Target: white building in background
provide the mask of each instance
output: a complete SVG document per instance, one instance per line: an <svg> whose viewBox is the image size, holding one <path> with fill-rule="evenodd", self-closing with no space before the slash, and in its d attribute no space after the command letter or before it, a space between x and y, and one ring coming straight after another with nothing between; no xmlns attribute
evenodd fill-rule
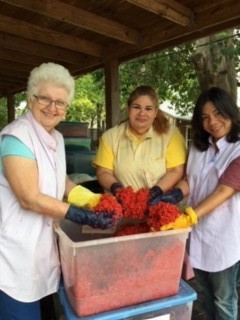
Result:
<svg viewBox="0 0 240 320"><path fill-rule="evenodd" d="M162 111L169 117L171 123L176 125L180 130L185 139L187 149L189 147L192 139L191 138L191 126L190 121L191 123L192 114L191 114L184 116L179 115L172 107L170 109L170 102L168 101L166 101L159 106Z"/></svg>

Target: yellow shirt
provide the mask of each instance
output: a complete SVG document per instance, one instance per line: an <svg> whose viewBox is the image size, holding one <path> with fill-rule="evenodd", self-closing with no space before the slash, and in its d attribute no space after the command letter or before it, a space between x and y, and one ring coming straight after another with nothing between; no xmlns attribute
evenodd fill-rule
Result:
<svg viewBox="0 0 240 320"><path fill-rule="evenodd" d="M130 185L136 190L143 188L151 188L165 174L167 169L186 163L186 150L184 140L180 132L175 126L171 126L168 133L160 135L151 128L149 130L141 139L137 139L131 132L128 126L128 122L125 122L108 130L102 135L97 153L93 163L96 165L112 170L118 181L122 183L125 187Z"/></svg>

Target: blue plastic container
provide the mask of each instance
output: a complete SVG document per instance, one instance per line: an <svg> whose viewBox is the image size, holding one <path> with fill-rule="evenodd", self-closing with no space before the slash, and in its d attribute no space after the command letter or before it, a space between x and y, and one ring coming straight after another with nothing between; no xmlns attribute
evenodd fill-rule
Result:
<svg viewBox="0 0 240 320"><path fill-rule="evenodd" d="M85 317L77 317L68 301L63 284L60 286L59 293L60 300L63 308L64 314L66 320L123 320L144 320L163 315L170 315L170 320L191 320L192 313L192 309L193 301L196 300L197 296L196 292L185 282L181 280L178 294L174 296L140 304L103 313Z"/></svg>

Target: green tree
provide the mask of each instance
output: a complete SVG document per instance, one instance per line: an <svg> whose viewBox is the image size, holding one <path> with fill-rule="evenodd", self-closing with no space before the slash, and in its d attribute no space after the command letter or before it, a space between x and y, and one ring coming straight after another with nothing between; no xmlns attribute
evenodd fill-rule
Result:
<svg viewBox="0 0 240 320"><path fill-rule="evenodd" d="M5 98L1 98L3 99L0 99L0 131L7 123L7 102Z"/></svg>
<svg viewBox="0 0 240 320"><path fill-rule="evenodd" d="M237 97L237 64L239 68L239 53L240 49L239 42L239 37L235 30L228 30L221 33L200 39L196 41L196 50L193 56L193 62L197 73L200 90L204 90L213 86L217 86L222 88L229 92L236 101Z"/></svg>
<svg viewBox="0 0 240 320"><path fill-rule="evenodd" d="M196 41L190 44L186 44L142 57L125 63L120 66L120 79L121 107L124 107L129 94L135 87L141 84L145 84L153 86L157 90L161 102L169 100L178 113L182 115L188 114L192 109L195 101L201 90L213 85L217 85L222 87L231 93L234 98L236 98L237 86L237 73L240 78L240 64L239 60L240 54L239 30L227 30L227 31L202 39ZM199 55L204 57L205 64L203 68L197 68L196 59ZM212 81L217 73L219 74L218 81Z"/></svg>
<svg viewBox="0 0 240 320"><path fill-rule="evenodd" d="M90 128L95 128L102 129L101 124L103 123L105 116L105 108L104 85L104 77L103 70L98 70L94 72L78 78L75 82L76 87L76 91L74 100L69 108L66 116L66 120L71 121L88 122Z"/></svg>
<svg viewBox="0 0 240 320"><path fill-rule="evenodd" d="M8 121L7 104L7 100L6 98L2 98L1 100L0 98L0 130L6 125ZM26 96L25 92L23 92L14 95L15 105L15 118L22 114L24 111L25 113L26 108L20 108L20 106L22 103L22 102L26 101Z"/></svg>
<svg viewBox="0 0 240 320"><path fill-rule="evenodd" d="M120 70L120 75L121 101L123 106L130 92L135 87L142 84L146 84L155 88L160 98L160 103L169 100L181 114L186 114L192 106L192 102L195 98L197 93L197 82L196 73L191 62L191 58L194 48L194 44L187 44L189 45L184 45L161 52L152 54L144 57L136 59L128 63L121 65Z"/></svg>

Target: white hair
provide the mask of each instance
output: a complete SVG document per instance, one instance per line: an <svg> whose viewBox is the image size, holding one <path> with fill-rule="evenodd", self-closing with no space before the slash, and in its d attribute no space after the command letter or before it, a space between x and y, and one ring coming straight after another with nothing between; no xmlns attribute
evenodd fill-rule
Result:
<svg viewBox="0 0 240 320"><path fill-rule="evenodd" d="M39 86L41 82L50 82L57 85L57 86L61 86L65 88L67 91L69 95L69 101L70 103L74 96L75 84L74 79L66 68L61 65L55 63L49 62L48 63L44 63L39 66L34 68L31 72L28 80L27 93L28 98L30 98L34 95L37 95L38 93Z"/></svg>

